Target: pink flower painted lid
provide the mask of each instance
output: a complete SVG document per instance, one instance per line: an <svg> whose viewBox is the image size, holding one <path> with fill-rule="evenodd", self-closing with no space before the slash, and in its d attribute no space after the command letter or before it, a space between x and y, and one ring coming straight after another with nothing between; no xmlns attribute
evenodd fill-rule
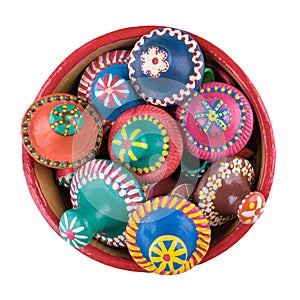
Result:
<svg viewBox="0 0 300 300"><path fill-rule="evenodd" d="M201 85L199 91L194 93L193 97L189 98L183 103L179 105L176 111L176 117L179 121L184 132L187 148L193 155L205 160L215 160L219 158L236 154L245 147L252 133L253 125L253 113L250 104L244 95L234 87L225 83L212 82Z"/></svg>

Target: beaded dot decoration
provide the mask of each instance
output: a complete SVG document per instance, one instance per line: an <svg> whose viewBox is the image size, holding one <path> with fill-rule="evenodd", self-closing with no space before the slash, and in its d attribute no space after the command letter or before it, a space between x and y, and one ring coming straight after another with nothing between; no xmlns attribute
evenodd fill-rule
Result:
<svg viewBox="0 0 300 300"><path fill-rule="evenodd" d="M84 121L82 114L78 107L72 104L68 104L64 103L66 104L60 104L55 107L51 112L49 118L50 127L57 133L62 135L65 136L74 135L74 134L79 132L83 125L83 121Z"/></svg>
<svg viewBox="0 0 300 300"><path fill-rule="evenodd" d="M227 106L222 100L215 98L211 98L203 101L197 105L196 112L194 116L195 121L197 126L205 133L212 135L221 134L227 129L230 124L231 119L231 115L230 111Z"/></svg>
<svg viewBox="0 0 300 300"><path fill-rule="evenodd" d="M134 117L128 120L115 135L112 141L112 147L113 151L122 164L124 164L127 169L131 169L134 173L141 174L146 174L152 172L154 172L161 167L169 153L169 138L167 134L167 131L159 120L150 115L145 114L137 117Z"/></svg>
<svg viewBox="0 0 300 300"><path fill-rule="evenodd" d="M64 168L75 168L81 165L87 161L95 157L96 154L100 148L102 141L103 128L102 127L102 121L99 115L84 101L70 94L52 94L43 97L34 102L27 111L24 116L21 129L23 139L23 143L26 149L37 162L46 166L59 169ZM51 160L38 150L32 142L29 129L31 120L34 114L45 105L56 101L59 103L62 101L70 101L81 106L85 111L94 121L97 128L97 136L94 144L94 148L86 155L75 161L66 160L62 161L58 160ZM50 130L54 130L60 135L68 137L71 133L75 134L76 128L80 129L83 125L83 122L78 111L74 111L75 120L77 125L73 124L71 129L72 119L65 123L65 125L59 123L61 117L53 111L58 110L56 111L64 110L63 107L58 105L51 113L49 119L50 123L49 124ZM67 104L67 108L71 111L74 105L70 103L71 105ZM58 124L56 126L57 121L53 123L54 118L58 120ZM67 122L70 126L67 131ZM71 114L73 114L73 110Z"/></svg>
<svg viewBox="0 0 300 300"><path fill-rule="evenodd" d="M234 159L228 162L220 162L219 168L217 173L212 175L208 177L206 185L199 191L197 196L199 200L199 204L198 205L203 212L204 215L212 226L216 226L221 225L231 220L235 217L234 215L226 216L222 216L215 210L214 201L216 197L216 193L218 189L222 187L224 179L228 178L231 176L238 176L241 174L247 178L249 184L252 184L254 179L254 170L251 164L248 160L235 157Z"/></svg>

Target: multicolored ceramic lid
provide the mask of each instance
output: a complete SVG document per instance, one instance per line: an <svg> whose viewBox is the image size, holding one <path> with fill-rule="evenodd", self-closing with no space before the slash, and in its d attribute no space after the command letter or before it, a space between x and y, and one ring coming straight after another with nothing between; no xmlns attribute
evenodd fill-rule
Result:
<svg viewBox="0 0 300 300"><path fill-rule="evenodd" d="M99 149L102 141L102 120L94 109L75 96L63 93L47 95L36 101L29 107L24 116L22 123L22 133L23 143L26 149L33 158L38 162L46 166L53 168L75 168L81 165L95 156Z"/></svg>
<svg viewBox="0 0 300 300"><path fill-rule="evenodd" d="M136 93L129 80L128 65L130 50L114 50L114 51L108 52L100 56L90 63L82 75L78 88L78 97L84 100L91 101L99 113L107 120L113 121L124 111L129 108L140 104L145 103Z"/></svg>
<svg viewBox="0 0 300 300"><path fill-rule="evenodd" d="M251 191L251 184L253 183L255 175L253 166L248 160L237 156L233 156L231 157L226 157L214 162L211 166L205 173L199 182L194 193L194 203L196 203L202 211L211 226L218 226L226 223L236 217L239 205L241 211L250 210L249 207L246 207L249 201L242 207L242 201Z"/></svg>
<svg viewBox="0 0 300 300"><path fill-rule="evenodd" d="M250 105L247 99L240 91L233 87L224 83L211 82L201 85L198 93L196 92L187 100L179 105L176 112L176 117L184 131L187 148L192 154L204 160L215 160L225 156L233 155L237 153L245 147L252 133L253 125L253 113Z"/></svg>
<svg viewBox="0 0 300 300"><path fill-rule="evenodd" d="M132 171L137 179L142 183L150 183L157 182L171 175L176 169L180 163L183 150L183 145L182 136L176 121L166 112L161 108L150 105L141 105L127 110L117 119L111 129L108 143L110 158L114 161L120 162L128 169Z"/></svg>
<svg viewBox="0 0 300 300"><path fill-rule="evenodd" d="M71 183L70 192L73 209L66 211L61 219L60 226L61 234L64 239L74 247L79 248L87 245L93 237L108 245L116 247L125 247L125 231L128 219L132 212L145 201L143 192L139 184L130 172L121 165L104 159L94 159L81 166L75 173Z"/></svg>
<svg viewBox="0 0 300 300"><path fill-rule="evenodd" d="M265 203L265 198L262 193L258 192L259 191L254 191L249 194L244 198L239 206L237 213L237 215L241 223L246 224L254 224L260 217L264 211Z"/></svg>
<svg viewBox="0 0 300 300"><path fill-rule="evenodd" d="M182 198L168 195L155 198L138 207L132 214L128 222L126 230L126 243L130 254L139 266L150 272L168 275L178 274L186 271L199 264L208 251L210 243L211 235L210 226L199 208L192 203Z"/></svg>
<svg viewBox="0 0 300 300"><path fill-rule="evenodd" d="M177 104L199 87L203 79L204 67L204 58L201 49L195 40L187 33L177 29L167 28L158 28L142 36L136 43L130 54L130 60L128 64L129 72L129 76L133 85L140 96L147 101L155 105L165 106L175 104Z"/></svg>

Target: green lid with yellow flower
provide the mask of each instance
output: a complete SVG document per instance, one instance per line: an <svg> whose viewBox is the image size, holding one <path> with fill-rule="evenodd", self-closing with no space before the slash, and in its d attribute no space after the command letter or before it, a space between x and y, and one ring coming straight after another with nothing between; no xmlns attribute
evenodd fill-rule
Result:
<svg viewBox="0 0 300 300"><path fill-rule="evenodd" d="M159 181L171 175L177 168L182 157L183 147L182 137L176 122L169 114L160 108L149 105L141 105L127 110L117 119L111 129L109 140L109 152L112 160L123 164L127 169L131 170L138 180L143 183L150 183Z"/></svg>

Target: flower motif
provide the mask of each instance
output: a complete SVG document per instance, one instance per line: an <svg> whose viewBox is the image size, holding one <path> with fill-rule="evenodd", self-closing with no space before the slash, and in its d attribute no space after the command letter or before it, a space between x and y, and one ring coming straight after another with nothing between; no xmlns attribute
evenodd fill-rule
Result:
<svg viewBox="0 0 300 300"><path fill-rule="evenodd" d="M140 58L143 62L142 66L141 67L142 71L145 75L149 73L151 77L158 78L161 74L161 72L165 72L169 69L169 65L168 61L166 61L167 57L167 53L163 50L159 50L159 48L155 46L150 46L147 51L143 52L140 57Z"/></svg>
<svg viewBox="0 0 300 300"><path fill-rule="evenodd" d="M222 100L215 98L211 98L203 101L197 105L196 111L194 117L196 124L204 133L213 135L217 134L221 134L226 131L231 121L231 115L230 111L228 107Z"/></svg>
<svg viewBox="0 0 300 300"><path fill-rule="evenodd" d="M172 272L179 269L184 265L188 255L188 251L183 241L176 236L168 235L164 235L157 238L152 244L149 249L149 256L151 261L157 269L156 268L156 273L168 272Z"/></svg>
<svg viewBox="0 0 300 300"><path fill-rule="evenodd" d="M96 83L95 88L95 95L97 98L98 102L103 102L103 105L108 108L113 108L122 106L127 98L129 93L129 87L124 78L119 79L118 75L114 76L110 73L108 74L104 74L103 78L99 77Z"/></svg>
<svg viewBox="0 0 300 300"><path fill-rule="evenodd" d="M222 182L221 178L217 178L217 177L214 173L212 176L208 178L207 187L210 188L211 186L213 190L217 190L218 188L222 186L221 180Z"/></svg>
<svg viewBox="0 0 300 300"><path fill-rule="evenodd" d="M64 136L70 136L75 134L79 132L83 125L84 121L82 113L78 107L72 104L60 104L53 108L50 114L49 119L50 127L57 133Z"/></svg>
<svg viewBox="0 0 300 300"><path fill-rule="evenodd" d="M242 159L239 159L237 158L233 160L232 163L233 167L232 168L232 173L236 175L237 177L238 175L241 171L242 167Z"/></svg>
<svg viewBox="0 0 300 300"><path fill-rule="evenodd" d="M258 218L260 217L264 210L265 204L265 200L262 194L258 192L252 192L244 199L239 207L238 214L238 216L241 222L245 224L252 224L257 221Z"/></svg>
<svg viewBox="0 0 300 300"><path fill-rule="evenodd" d="M198 204L200 208L203 212L208 213L208 214L212 212L212 208L211 208L213 204L213 202L212 201L206 202L206 200L204 204L204 202L199 202L199 204Z"/></svg>
<svg viewBox="0 0 300 300"><path fill-rule="evenodd" d="M242 172L245 177L248 173L251 167L252 167L249 161L248 160L244 160L244 166L241 171L242 171Z"/></svg>
<svg viewBox="0 0 300 300"><path fill-rule="evenodd" d="M82 233L85 229L85 226L80 226L76 227L77 217L76 215L69 224L67 213L64 213L63 218L61 218L59 226L61 236L71 245L76 248L81 248L87 245L89 241L88 242L89 237L85 235L80 234L78 233Z"/></svg>
<svg viewBox="0 0 300 300"><path fill-rule="evenodd" d="M231 164L227 163L222 162L221 165L220 169L219 167L219 171L221 174L221 178L228 178L231 173L230 166L230 165Z"/></svg>
<svg viewBox="0 0 300 300"><path fill-rule="evenodd" d="M113 150L118 157L122 163L127 162L133 161L137 161L139 157L143 156L143 154L148 148L148 144L143 139L142 134L140 137L141 141L138 140L139 135L143 131L139 128L135 128L131 133L129 129L127 132L125 125L117 133L112 142L113 146Z"/></svg>
<svg viewBox="0 0 300 300"><path fill-rule="evenodd" d="M199 192L199 199L202 200L203 203L210 202L210 201L214 200L215 196L215 191L213 190L209 190L206 186L202 188ZM204 202L203 201L204 199Z"/></svg>

